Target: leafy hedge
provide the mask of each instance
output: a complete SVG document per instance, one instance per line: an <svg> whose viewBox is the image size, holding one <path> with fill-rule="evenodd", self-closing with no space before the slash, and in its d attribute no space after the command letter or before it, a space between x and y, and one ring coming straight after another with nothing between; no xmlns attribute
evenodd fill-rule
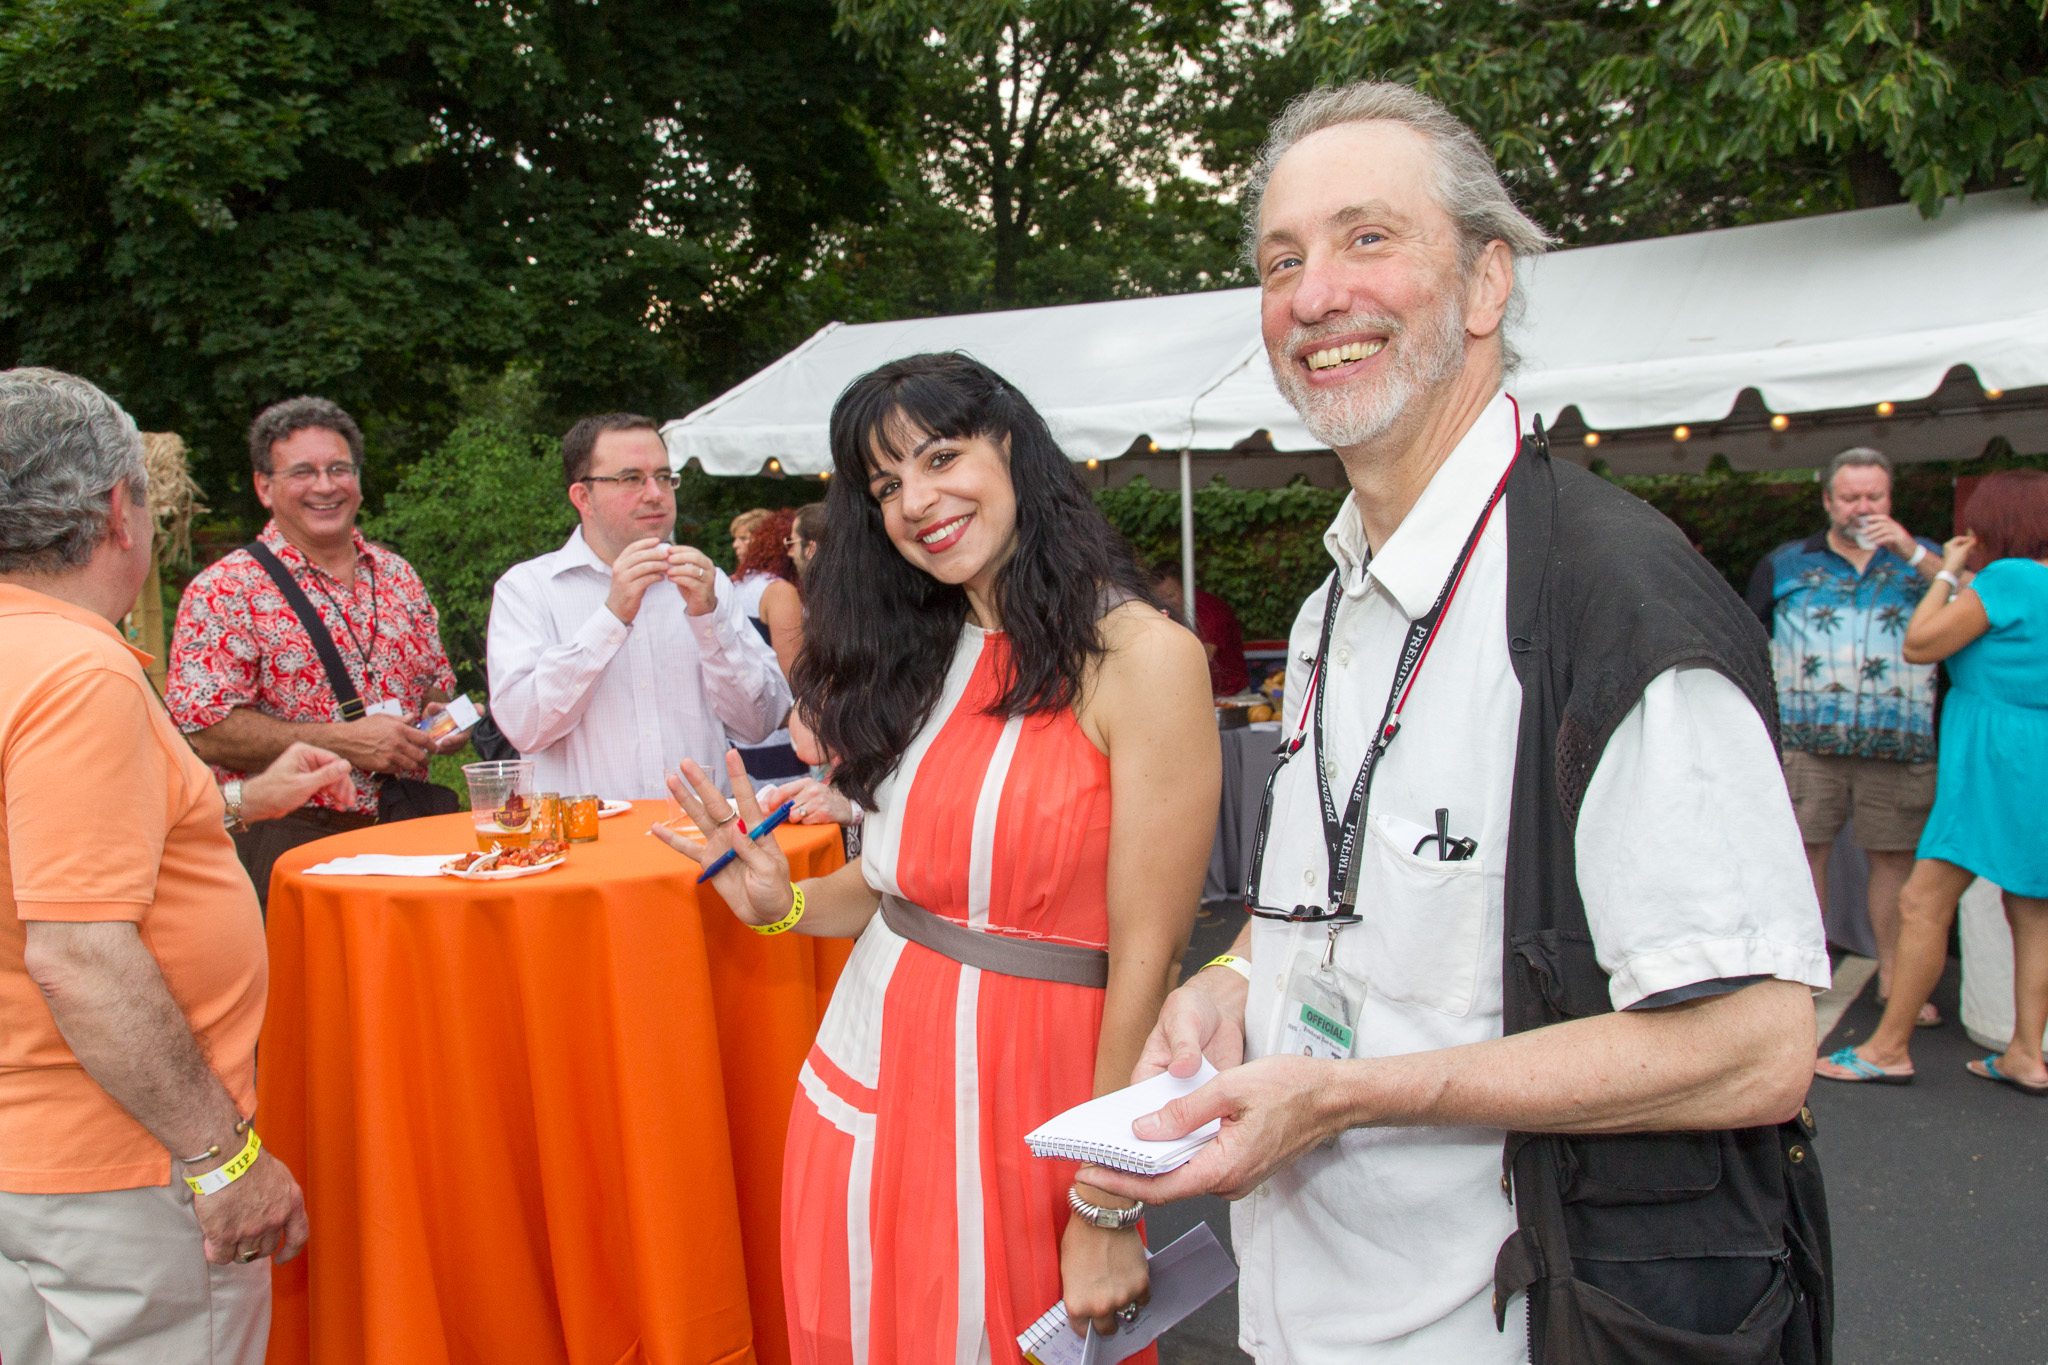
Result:
<svg viewBox="0 0 2048 1365"><path fill-rule="evenodd" d="M532 434L516 417L475 417L456 429L439 448L412 465L365 524L366 533L393 546L418 568L441 615L443 638L464 687L480 688L492 586L509 565L557 547L576 522L560 486L557 438ZM1248 638L1284 638L1302 601L1330 571L1321 538L1344 493L1298 484L1276 489L1234 489L1217 479L1195 491L1198 580L1236 608ZM1689 527L1727 580L1740 591L1757 561L1779 543L1809 534L1821 525L1818 491L1810 473L1738 474L1723 468L1705 474L1615 478L1622 485ZM792 478L716 478L688 469L678 490L677 540L696 545L721 563L730 563L729 521L746 507L799 505L823 496L820 480ZM1985 459L1902 468L1893 495L1897 515L1912 531L1939 541L1951 533L1954 477L2018 465L2040 467L2048 460L2002 453ZM1178 560L1180 514L1177 490L1154 488L1143 478L1096 494L1097 504L1143 560Z"/></svg>
<svg viewBox="0 0 2048 1365"><path fill-rule="evenodd" d="M1321 538L1345 493L1298 484L1278 489L1232 489L1219 478L1194 493L1198 583L1235 607L1247 638L1285 638L1297 609L1331 569ZM1755 565L1776 545L1811 534L1825 523L1813 471L1734 472L1722 465L1701 475L1607 476L1692 531L1706 556L1738 592L1745 588ZM2048 467L2048 456L2016 456L2004 448L1981 459L1902 466L1895 479L1894 513L1911 532L1940 542L1953 533L1954 480L2010 467ZM1143 478L1096 494L1097 504L1143 559L1178 560L1180 511L1177 491L1154 488Z"/></svg>

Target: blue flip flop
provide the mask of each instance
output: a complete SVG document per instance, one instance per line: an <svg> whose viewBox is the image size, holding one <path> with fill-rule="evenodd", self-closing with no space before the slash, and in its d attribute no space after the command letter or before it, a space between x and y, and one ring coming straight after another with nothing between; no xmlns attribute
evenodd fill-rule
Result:
<svg viewBox="0 0 2048 1365"><path fill-rule="evenodd" d="M1997 1066L1997 1054L1992 1054L1977 1062L1966 1063L1966 1069L1973 1075L2014 1088L2024 1094L2036 1097L2048 1097L2048 1084L2031 1083L2003 1073Z"/></svg>
<svg viewBox="0 0 2048 1365"><path fill-rule="evenodd" d="M1845 1076L1837 1076L1816 1070L1817 1078L1846 1083L1865 1083L1902 1086L1912 1084L1915 1073L1888 1071L1859 1057L1852 1047L1844 1047L1826 1057L1826 1062L1852 1074Z"/></svg>

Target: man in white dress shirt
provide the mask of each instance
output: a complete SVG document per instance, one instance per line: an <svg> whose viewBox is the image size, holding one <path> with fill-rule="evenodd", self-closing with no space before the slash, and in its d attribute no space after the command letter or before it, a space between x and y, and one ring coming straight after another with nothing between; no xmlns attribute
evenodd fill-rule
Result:
<svg viewBox="0 0 2048 1365"><path fill-rule="evenodd" d="M663 779L688 757L724 782L727 741L758 742L782 725L792 698L772 652L739 608L727 576L696 548L669 544L676 516L675 477L654 423L635 414L611 413L579 420L563 439L563 479L581 524L561 549L511 567L497 582L487 637L491 709L507 739L535 763L540 789L624 799L658 799L667 794Z"/></svg>
<svg viewBox="0 0 2048 1365"><path fill-rule="evenodd" d="M1437 103L1398 85L1363 85L1305 95L1278 119L1253 183L1249 224L1268 354L1282 393L1343 460L1353 490L1324 539L1336 567L1292 630L1284 730L1300 748L1277 774L1238 943L1169 998L1138 1072L1190 1074L1205 1053L1222 1074L1136 1127L1139 1137L1172 1138L1218 1118L1222 1133L1178 1171L1150 1180L1089 1167L1082 1179L1148 1201L1213 1191L1233 1198L1243 1347L1261 1362L1806 1359L1825 1326L1789 1328L1795 1310L1825 1302L1826 1257L1788 1256L1787 1169L1814 1170L1803 1122L1814 1026L1810 994L1830 979L1820 917L1772 736L1763 641L1737 600L1646 507L1543 452L1505 384L1516 262L1548 244L1507 195L1482 144ZM1768 1338L1767 1354L1701 1355L1733 1336ZM1532 916L1566 926L1517 934ZM1606 731L1573 725L1605 708Z"/></svg>

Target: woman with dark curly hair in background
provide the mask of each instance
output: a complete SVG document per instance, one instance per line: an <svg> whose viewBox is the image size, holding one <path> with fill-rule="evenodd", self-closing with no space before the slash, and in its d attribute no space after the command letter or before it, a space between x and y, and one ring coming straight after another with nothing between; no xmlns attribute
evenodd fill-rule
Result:
<svg viewBox="0 0 2048 1365"><path fill-rule="evenodd" d="M2036 1096L2048 1095L2048 1069L2041 1046L2048 1019L2048 831L2042 818L2041 789L2048 776L2048 472L2012 469L1984 477L1960 520L1971 530L1946 542L1943 567L1908 623L1903 654L1913 663L1946 662L1950 680L1940 722L1937 793L1900 906L1902 922L1891 995L1880 1025L1862 1046L1841 1049L1817 1063L1817 1075L1833 1080L1904 1084L1913 1078L1909 1046L1918 1012L1938 982L1960 896L1978 875L2000 887L2013 942L2016 1029L2005 1051L1968 1064L1972 1073Z"/></svg>
<svg viewBox="0 0 2048 1365"><path fill-rule="evenodd" d="M782 1243L790 1336L798 1362L865 1359L911 1365L1022 1358L1015 1337L1058 1302L1079 1327L1112 1333L1148 1290L1145 1256L1129 1203L1074 1181L1076 1165L1031 1157L1023 1135L1068 1107L1125 1085L1177 969L1195 914L1217 807L1221 771L1204 653L1195 637L1147 601L1136 570L1035 410L1001 377L959 354L901 359L854 382L833 410L829 534L810 579L806 648L795 673L798 709L837 760L835 782L868 808L861 861L796 889L774 844L744 837L759 808L737 772L733 810L694 767L671 786L709 837L704 844L666 835L686 855L710 859L732 843L738 859L714 882L741 919L761 929L859 938L800 1080L787 1142Z"/></svg>

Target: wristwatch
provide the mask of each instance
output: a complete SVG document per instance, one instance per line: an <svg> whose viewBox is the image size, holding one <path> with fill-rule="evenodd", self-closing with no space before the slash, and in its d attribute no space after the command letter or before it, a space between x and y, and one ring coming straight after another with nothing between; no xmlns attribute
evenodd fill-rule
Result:
<svg viewBox="0 0 2048 1365"><path fill-rule="evenodd" d="M245 832L248 828L243 812L243 779L235 778L226 780L222 789L225 804L224 827L229 832Z"/></svg>
<svg viewBox="0 0 2048 1365"><path fill-rule="evenodd" d="M1070 1187L1066 1197L1070 1207L1075 1214L1098 1228L1115 1231L1128 1229L1140 1221L1146 1211L1146 1204L1140 1200L1127 1208L1113 1209L1095 1205L1082 1197L1077 1188Z"/></svg>

